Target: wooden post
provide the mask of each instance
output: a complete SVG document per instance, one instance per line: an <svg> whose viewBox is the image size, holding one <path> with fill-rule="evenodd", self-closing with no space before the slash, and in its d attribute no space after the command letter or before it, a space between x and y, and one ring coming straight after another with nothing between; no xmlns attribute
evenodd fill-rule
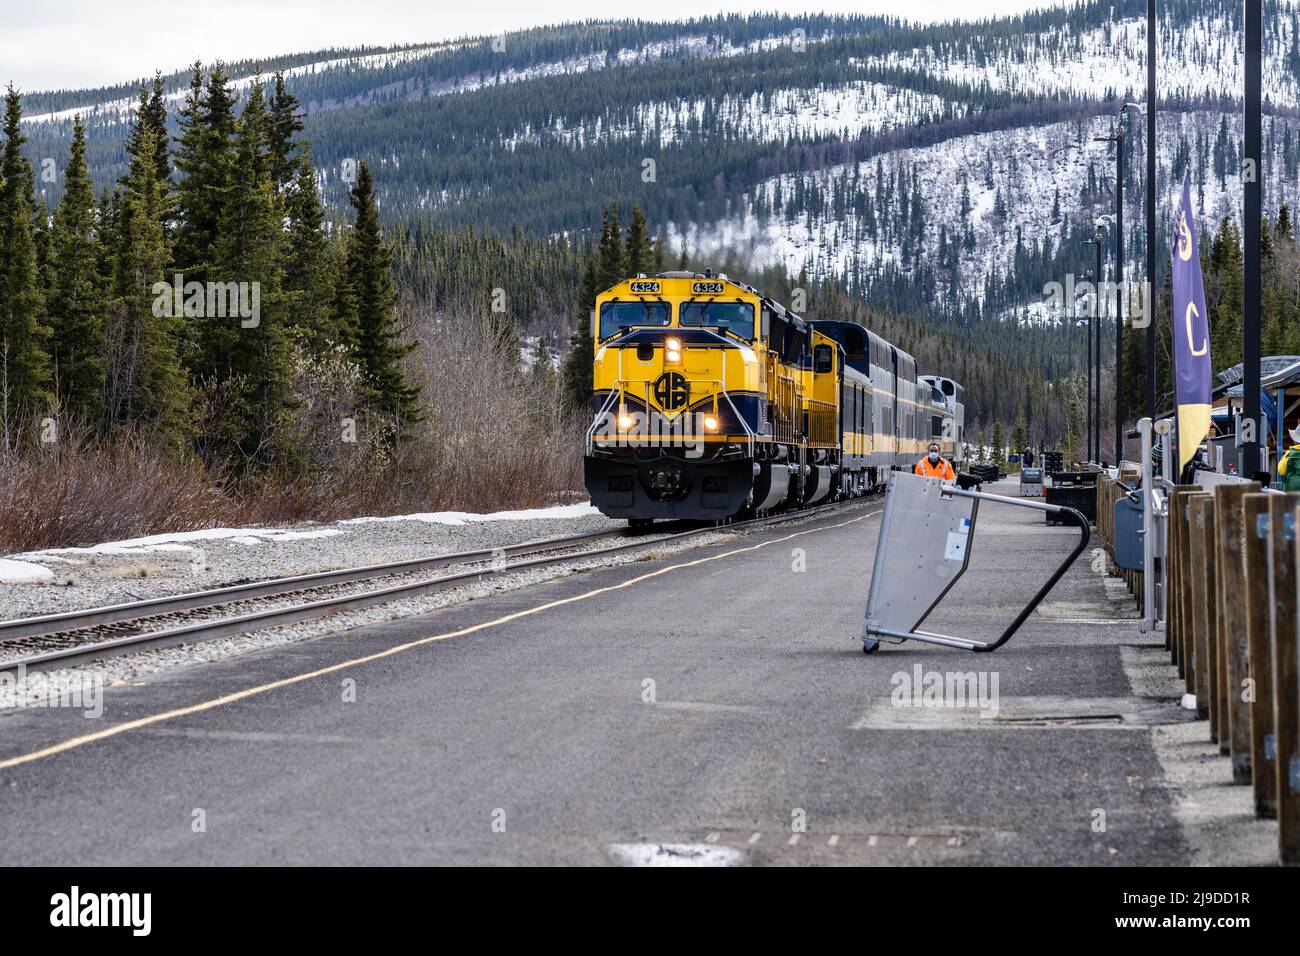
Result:
<svg viewBox="0 0 1300 956"><path fill-rule="evenodd" d="M1210 738L1213 743L1218 741L1217 728L1212 709L1214 682L1214 660L1211 650L1213 645L1209 637L1212 616L1210 610L1214 582L1213 551L1208 545L1213 539L1213 520L1212 499L1207 495L1198 495L1191 498L1191 561L1192 593L1191 597L1194 638L1194 692L1196 696L1196 718L1210 720Z"/></svg>
<svg viewBox="0 0 1300 956"><path fill-rule="evenodd" d="M1225 715L1229 727L1221 742L1226 745L1232 760L1234 784L1250 783L1250 739L1248 706L1242 698L1242 682L1247 675L1248 653L1246 641L1244 557L1242 544L1243 526L1242 500L1246 493L1258 493L1261 489L1257 483L1219 485L1214 491L1216 502L1216 527L1219 542L1216 565L1219 617L1220 656L1223 662Z"/></svg>
<svg viewBox="0 0 1300 956"><path fill-rule="evenodd" d="M1273 734L1272 665L1270 638L1271 616L1269 576L1271 543L1269 502L1274 495L1263 493L1248 493L1243 497L1244 567L1246 587L1246 624L1249 659L1248 672L1250 683L1246 689L1251 721L1251 769L1256 812L1262 818L1276 817L1275 739Z"/></svg>
<svg viewBox="0 0 1300 956"><path fill-rule="evenodd" d="M1185 677L1187 664L1184 649L1185 632L1189 625L1183 612L1183 595L1187 570L1186 547L1185 543L1187 503L1189 496L1199 491L1194 486L1182 485L1174 487L1169 497L1167 531L1167 551L1168 573L1165 598L1166 612L1167 647L1171 650L1180 677Z"/></svg>
<svg viewBox="0 0 1300 956"><path fill-rule="evenodd" d="M1182 654L1184 663L1185 692L1195 695L1197 662L1196 654L1194 600L1198 557L1193 538L1192 504L1203 492L1198 488L1196 493L1188 495L1183 501L1183 508L1179 517L1184 526L1180 538L1180 557L1184 570L1181 577L1182 589L1180 597L1183 626L1182 634L1183 638Z"/></svg>
<svg viewBox="0 0 1300 956"><path fill-rule="evenodd" d="M1180 678L1182 673L1178 650L1179 620L1180 603L1177 599L1179 592L1178 576L1183 568L1178 560L1178 538L1181 524L1173 519L1181 503L1180 488L1176 485L1168 497L1167 504L1169 519L1166 523L1166 554L1164 560L1165 618L1165 648L1170 653L1172 662L1177 666Z"/></svg>
<svg viewBox="0 0 1300 956"><path fill-rule="evenodd" d="M1270 505L1270 514L1273 520L1273 623L1271 635L1274 680L1273 699L1276 741L1277 815L1280 860L1286 864L1300 863L1300 695L1297 677L1297 507L1299 494L1274 495Z"/></svg>

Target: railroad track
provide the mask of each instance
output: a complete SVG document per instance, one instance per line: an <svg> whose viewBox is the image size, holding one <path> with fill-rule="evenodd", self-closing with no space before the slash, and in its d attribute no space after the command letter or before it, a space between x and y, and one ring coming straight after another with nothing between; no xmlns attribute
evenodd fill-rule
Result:
<svg viewBox="0 0 1300 956"><path fill-rule="evenodd" d="M0 672L19 669L38 670L140 650L172 647L316 619L341 612L367 608L478 581L493 575L600 557L720 531L762 527L871 504L869 498L657 535L623 529L597 531L479 550L245 583L221 588L17 620L0 622ZM356 592L345 587L360 582L403 577L409 580ZM620 543L593 549L574 550L605 538L621 538ZM452 573L429 577L422 573L456 565L471 565ZM268 607L256 606L289 596L307 599ZM502 565L505 558L523 558Z"/></svg>

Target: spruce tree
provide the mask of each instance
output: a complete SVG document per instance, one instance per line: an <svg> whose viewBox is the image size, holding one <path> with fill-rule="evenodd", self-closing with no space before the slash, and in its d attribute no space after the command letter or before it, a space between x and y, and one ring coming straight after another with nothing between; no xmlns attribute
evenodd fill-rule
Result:
<svg viewBox="0 0 1300 956"><path fill-rule="evenodd" d="M654 252L650 242L645 216L639 206L634 206L631 221L626 238L625 259L627 277L652 273L654 266Z"/></svg>
<svg viewBox="0 0 1300 956"><path fill-rule="evenodd" d="M330 271L334 278L330 302L328 323L329 341L344 347L350 352L354 352L357 346L357 315L359 307L357 291L348 274L348 246L346 238L341 230L335 232L328 244L326 253Z"/></svg>
<svg viewBox="0 0 1300 956"><path fill-rule="evenodd" d="M349 287L352 308L353 352L362 369L370 403L394 421L399 435L405 426L420 421L419 402L420 389L407 382L402 367L403 358L413 350L414 343L402 343L403 329L398 326L395 314L396 293L392 275L393 248L382 236L372 177L367 165L363 161L358 168L357 182L348 196L357 217L347 239L344 283Z"/></svg>
<svg viewBox="0 0 1300 956"><path fill-rule="evenodd" d="M254 83L238 122L234 176L219 221L220 229L212 254L208 279L222 284L229 290L238 290L240 308L233 316L230 309L210 309L200 322L200 337L214 380L222 385L225 398L218 424L222 443L248 463L264 463L268 439L288 401L289 345L286 335L282 294L284 245L281 204L271 174L270 155L267 148L268 117L260 78Z"/></svg>
<svg viewBox="0 0 1300 956"><path fill-rule="evenodd" d="M7 425L13 428L24 415L37 413L52 400L50 359L47 351L48 327L44 324L45 304L40 282L37 249L32 210L34 183L31 167L22 154L21 110L20 95L11 84L7 89L4 125L5 142L0 169L0 325L0 354L3 358L3 379L0 383L4 398L3 411Z"/></svg>
<svg viewBox="0 0 1300 956"><path fill-rule="evenodd" d="M107 392L108 415L114 424L141 427L156 434L163 443L180 450L189 431L190 389L180 358L184 321L174 310L167 267L171 257L165 226L171 212L168 188L158 180L156 163L141 161L132 164L133 173L123 182L115 229L115 297L110 308L107 334L109 357ZM146 126L135 140L138 160L151 155L156 147L153 130ZM155 287L160 283L167 287L160 295Z"/></svg>
<svg viewBox="0 0 1300 956"><path fill-rule="evenodd" d="M311 351L320 351L337 342L339 338L331 322L331 296L333 287L327 238L315 171L307 156L299 156L295 178L284 194L285 216L287 226L284 282L286 323L298 340Z"/></svg>
<svg viewBox="0 0 1300 956"><path fill-rule="evenodd" d="M136 161L152 161L155 166L155 178L166 190L171 188L171 166L168 142L166 102L161 74L157 72L151 88L142 88L140 92L140 103L136 110L134 126L128 136L126 151ZM151 131L154 145L148 156L141 152L139 138L145 129Z"/></svg>
<svg viewBox="0 0 1300 956"><path fill-rule="evenodd" d="M587 410L592 399L594 346L589 315L595 304L595 298L600 290L595 259L589 258L583 274L578 313L572 321L568 346L561 375L561 388L567 404L576 410Z"/></svg>
<svg viewBox="0 0 1300 956"><path fill-rule="evenodd" d="M175 267L187 281L206 281L210 259L221 229L221 219L232 187L236 157L234 141L235 129L234 100L222 64L215 65L205 81L200 64L195 64L185 104L180 113L180 134L177 138L175 165L181 176L177 189L177 211L179 222L175 245ZM201 367L210 371L218 358L209 351L201 358Z"/></svg>
<svg viewBox="0 0 1300 956"><path fill-rule="evenodd" d="M303 122L299 111L299 102L285 87L283 72L276 72L274 79L274 91L269 104L269 117L267 137L270 160L270 173L277 190L282 190L290 183L296 181L301 167L291 154L300 145L296 138L297 134L303 130Z"/></svg>
<svg viewBox="0 0 1300 956"><path fill-rule="evenodd" d="M1012 432L1012 453L1022 454L1028 446L1028 429L1023 409L1019 409L1013 425Z"/></svg>
<svg viewBox="0 0 1300 956"><path fill-rule="evenodd" d="M600 291L609 288L627 278L626 260L622 246L622 232L619 220L616 201L605 211L599 251L598 276Z"/></svg>
<svg viewBox="0 0 1300 956"><path fill-rule="evenodd" d="M65 178L65 192L54 217L52 240L52 284L48 310L52 334L52 350L59 397L64 408L90 419L98 419L102 409L105 283L100 271L104 253L98 226L94 195L86 160L85 128L79 116L74 118L73 140Z"/></svg>

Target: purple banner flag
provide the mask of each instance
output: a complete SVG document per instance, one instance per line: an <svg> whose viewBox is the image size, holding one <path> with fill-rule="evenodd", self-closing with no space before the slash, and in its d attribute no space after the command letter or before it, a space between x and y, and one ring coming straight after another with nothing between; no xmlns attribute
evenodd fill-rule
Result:
<svg viewBox="0 0 1300 956"><path fill-rule="evenodd" d="M1178 420L1180 470L1193 456L1210 429L1212 394L1212 368L1202 272L1191 198L1190 170L1185 174L1181 199L1176 214L1172 258L1172 325L1176 376L1175 391Z"/></svg>

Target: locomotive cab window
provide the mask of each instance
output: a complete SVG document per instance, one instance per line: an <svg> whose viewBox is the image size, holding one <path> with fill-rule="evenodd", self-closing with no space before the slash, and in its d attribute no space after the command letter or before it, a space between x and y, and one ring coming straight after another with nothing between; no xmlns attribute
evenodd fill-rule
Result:
<svg viewBox="0 0 1300 956"><path fill-rule="evenodd" d="M754 335L755 315L754 307L751 303L710 301L688 301L681 304L679 315L679 324L684 327L710 327L731 333L747 341L752 340Z"/></svg>
<svg viewBox="0 0 1300 956"><path fill-rule="evenodd" d="M831 346L822 344L815 346L814 353L814 372L818 374L824 374L834 371L833 354Z"/></svg>
<svg viewBox="0 0 1300 956"><path fill-rule="evenodd" d="M601 307L599 336L603 339L616 334L623 329L638 326L669 326L671 318L671 308L668 302L652 301L605 302Z"/></svg>

